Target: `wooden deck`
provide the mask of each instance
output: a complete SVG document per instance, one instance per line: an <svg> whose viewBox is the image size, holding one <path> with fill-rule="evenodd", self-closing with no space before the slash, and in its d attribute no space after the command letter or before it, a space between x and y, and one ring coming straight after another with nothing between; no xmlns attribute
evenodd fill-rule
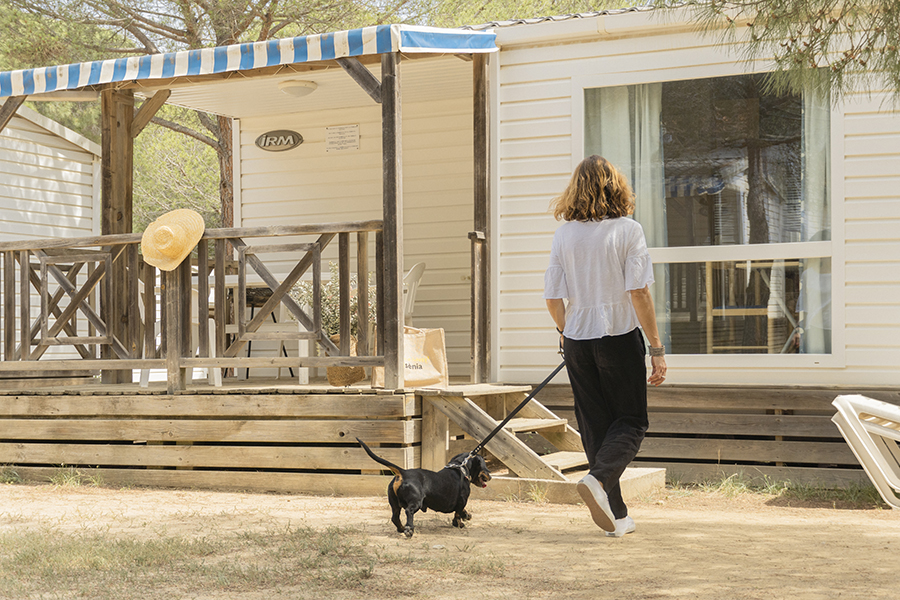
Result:
<svg viewBox="0 0 900 600"><path fill-rule="evenodd" d="M142 485L335 494L371 494L384 492L385 478L357 444L356 436L366 441L387 459L403 467L417 466L420 459L421 403L411 391L290 385L247 381L226 383L220 388L194 384L180 394L167 394L164 384L142 389L135 384L103 385L83 384L74 389L52 388L0 391L0 464L12 465L21 477L46 480L62 466L76 467L86 475L112 485Z"/></svg>
<svg viewBox="0 0 900 600"><path fill-rule="evenodd" d="M63 468L76 469L83 477L111 485L139 485L343 495L382 495L389 481L389 473L371 460L355 441L358 436L385 458L403 468L442 468L455 453L468 451L525 397L531 386L458 385L446 390L420 389L383 390L364 385L339 388L320 382L304 385L275 380L226 380L220 388L199 382L176 394L169 394L164 381L143 389L137 384L104 384L84 382L78 385L0 391L0 465L7 465L25 479L47 481ZM586 465L578 434L562 419L534 401L487 445L487 457L498 474L485 498L528 498L536 494L552 502L578 503L573 484L582 476ZM665 473L657 467L632 470L628 475L628 494L644 495L664 485ZM542 436L542 444L525 443L529 436Z"/></svg>
<svg viewBox="0 0 900 600"><path fill-rule="evenodd" d="M683 385L651 388L648 393L650 427L634 467L665 467L669 481L698 482L735 474L761 482L783 481L825 485L869 484L869 480L831 419L836 411L831 403L838 394L855 392L833 388L807 388L776 386L739 387ZM571 391L568 385L550 385L542 395L544 403L555 413L570 420L576 428ZM881 388L857 392L884 401L900 405L900 391Z"/></svg>

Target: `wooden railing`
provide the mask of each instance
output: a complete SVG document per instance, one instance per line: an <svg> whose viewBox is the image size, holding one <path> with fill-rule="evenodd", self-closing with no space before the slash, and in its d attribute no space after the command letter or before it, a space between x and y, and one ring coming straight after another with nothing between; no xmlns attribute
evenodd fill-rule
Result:
<svg viewBox="0 0 900 600"><path fill-rule="evenodd" d="M370 343L367 326L357 327L357 356L351 356L350 325L351 234L356 236L357 307L359 324L369 323L368 281L370 246L374 246L376 290L383 289L384 264L381 220L313 225L216 229L206 230L197 247L196 256L169 272L159 272L139 257L140 233L69 239L53 239L0 242L2 260L2 354L0 377L43 376L75 372L100 372L103 383L131 383L133 369L166 369L168 392L173 393L186 387L188 368L228 369L268 367L385 366L384 355L368 355L369 347L383 348L384 306L379 293L376 298L376 343ZM334 238L338 238L339 316L339 344L333 343L322 329L321 254ZM249 358L238 356L249 341L274 339L315 340L324 351L324 356L270 357ZM195 289L201 315L207 306L203 299L212 298L213 339L207 326L198 327L199 346L195 354L191 338L191 298ZM281 305L301 324L296 333L257 331ZM249 282L262 285L268 297L249 319L245 308ZM306 275L314 290L311 306L301 306L288 292ZM264 263L260 255L275 259L283 267L275 271ZM273 238L289 237L305 242L271 243ZM49 349L69 346L71 358ZM35 294L40 296L39 311L33 306Z"/></svg>

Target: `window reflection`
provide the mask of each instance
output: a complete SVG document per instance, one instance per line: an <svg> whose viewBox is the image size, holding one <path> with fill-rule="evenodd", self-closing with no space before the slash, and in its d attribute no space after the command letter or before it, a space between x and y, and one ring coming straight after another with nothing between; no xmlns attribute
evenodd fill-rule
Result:
<svg viewBox="0 0 900 600"><path fill-rule="evenodd" d="M829 353L831 333L830 290L830 259L796 259L768 261L741 261L659 264L654 267L656 281L666 281L664 272L668 270L669 292L669 321L671 352L685 354L712 354L761 353L766 354Z"/></svg>
<svg viewBox="0 0 900 600"><path fill-rule="evenodd" d="M656 284L651 288L662 338L672 353L831 353L830 258L758 261L760 244L798 244L830 240L830 101L827 94L810 93L777 95L768 91L765 73L727 77L584 89L584 155L600 154L628 174L636 195L635 219L640 222L650 248L709 247L709 262L657 265ZM746 257L729 263L716 260L729 245L728 258ZM789 250L776 255L791 256Z"/></svg>

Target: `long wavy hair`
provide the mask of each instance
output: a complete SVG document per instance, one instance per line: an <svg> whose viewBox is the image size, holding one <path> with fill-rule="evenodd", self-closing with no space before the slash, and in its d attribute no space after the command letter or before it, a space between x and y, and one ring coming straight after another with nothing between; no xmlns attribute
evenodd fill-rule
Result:
<svg viewBox="0 0 900 600"><path fill-rule="evenodd" d="M569 183L561 195L553 200L550 207L556 220L575 221L599 221L605 218L615 218L630 215L634 210L634 193L625 176L602 156L593 155L584 159L576 168Z"/></svg>

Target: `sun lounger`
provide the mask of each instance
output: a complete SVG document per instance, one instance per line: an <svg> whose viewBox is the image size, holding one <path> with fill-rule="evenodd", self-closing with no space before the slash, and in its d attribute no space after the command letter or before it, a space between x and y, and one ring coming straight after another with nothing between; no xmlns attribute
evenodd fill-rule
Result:
<svg viewBox="0 0 900 600"><path fill-rule="evenodd" d="M900 508L900 444L900 407L859 395L844 395L836 397L832 404L838 409L832 418L872 482L886 503L895 508Z"/></svg>

